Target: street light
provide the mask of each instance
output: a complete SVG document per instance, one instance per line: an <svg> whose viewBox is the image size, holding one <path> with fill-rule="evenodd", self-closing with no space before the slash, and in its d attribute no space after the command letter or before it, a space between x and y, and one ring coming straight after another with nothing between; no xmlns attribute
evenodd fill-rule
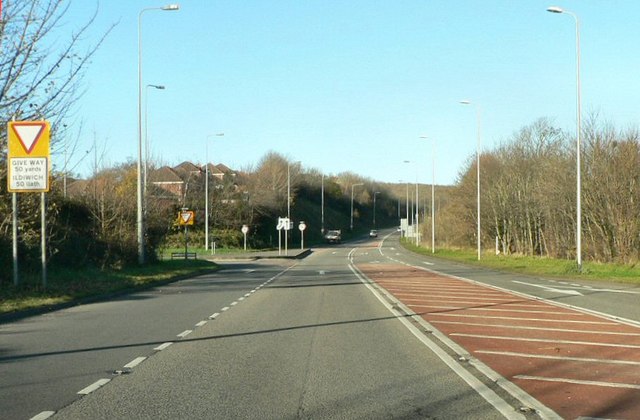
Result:
<svg viewBox="0 0 640 420"><path fill-rule="evenodd" d="M477 259L480 260L481 258L481 237L480 204L480 163L481 141L481 118L480 107L468 100L463 100L459 103L466 105L475 105L476 110L477 124L477 150L476 154L477 178Z"/></svg>
<svg viewBox="0 0 640 420"><path fill-rule="evenodd" d="M406 184L406 191L407 211L406 210L407 217L407 226L409 226L410 221L409 220L410 214L413 215L413 205L410 206L409 198L409 194L408 190L409 186L409 181L407 181ZM406 165L412 163L408 160L403 161ZM411 214L409 209L411 206ZM407 234L408 232L408 228L407 229Z"/></svg>
<svg viewBox="0 0 640 420"><path fill-rule="evenodd" d="M375 191L377 192L374 192L373 209L373 228L376 229L376 196L381 193L379 191Z"/></svg>
<svg viewBox="0 0 640 420"><path fill-rule="evenodd" d="M547 8L548 12L560 14L566 14L572 16L575 21L576 43L576 122L576 175L577 179L576 192L577 201L576 208L576 255L578 271L582 271L581 233L581 144L581 94L580 71L580 41L579 20L576 14L556 6Z"/></svg>
<svg viewBox="0 0 640 420"><path fill-rule="evenodd" d="M417 167L416 170L416 176L415 189L416 187L415 196L415 214L412 210L412 215L414 224L415 244L417 247L419 244L419 201L418 184ZM411 164L412 162L408 160L405 160L404 163ZM408 182L407 184L407 196L408 194ZM412 208L413 211L413 205Z"/></svg>
<svg viewBox="0 0 640 420"><path fill-rule="evenodd" d="M216 134L207 135L205 143L205 250L209 250L209 211L208 207L209 201L208 185L209 175L208 169L209 165L208 156L208 139L212 137L218 136L219 137L224 136L224 133L216 133Z"/></svg>
<svg viewBox="0 0 640 420"><path fill-rule="evenodd" d="M142 142L142 92L143 88L142 75L142 37L141 26L142 16L145 11L156 10L170 11L179 10L179 5L175 4L171 4L157 8L146 8L141 10L138 17L138 149L137 172L137 229L138 251L138 260L139 264L144 264L145 260L144 233L143 207L144 195L142 181L142 151L143 147Z"/></svg>
<svg viewBox="0 0 640 420"><path fill-rule="evenodd" d="M321 182L321 233L324 237L325 232L325 228L324 207L325 205L324 200L325 200L324 193L324 181L325 177L324 173L322 173Z"/></svg>
<svg viewBox="0 0 640 420"><path fill-rule="evenodd" d="M435 253L435 141L436 140L432 139L432 177L431 200L431 231L432 253ZM426 139L429 137L422 135L424 136L420 136L421 139Z"/></svg>
<svg viewBox="0 0 640 420"><path fill-rule="evenodd" d="M144 102L145 104L144 127L144 152L143 185L143 195L146 200L147 190L147 181L148 173L149 157L150 153L149 152L148 125L148 88L152 87L159 90L164 90L166 86L162 85L147 84L146 86ZM146 212L146 201L145 201L144 209Z"/></svg>
<svg viewBox="0 0 640 420"><path fill-rule="evenodd" d="M285 228L285 256L289 255L288 254L288 231L291 225L290 214L290 168L291 164L287 161L287 216L288 222ZM293 163L296 164L300 164L300 160Z"/></svg>
<svg viewBox="0 0 640 420"><path fill-rule="evenodd" d="M361 183L355 183L357 184L352 184L351 189L351 203L350 222L350 229L352 232L353 228L353 212L354 192L354 188L357 186L361 186L365 184Z"/></svg>

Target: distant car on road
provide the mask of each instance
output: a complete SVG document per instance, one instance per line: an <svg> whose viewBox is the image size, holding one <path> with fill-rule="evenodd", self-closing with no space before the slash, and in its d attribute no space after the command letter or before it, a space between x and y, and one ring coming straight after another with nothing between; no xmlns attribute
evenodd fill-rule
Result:
<svg viewBox="0 0 640 420"><path fill-rule="evenodd" d="M371 230L369 233L369 237L374 238L375 238L379 235L378 234L377 230Z"/></svg>
<svg viewBox="0 0 640 420"><path fill-rule="evenodd" d="M325 235L324 237L327 243L337 243L337 244L341 243L341 230L329 230Z"/></svg>

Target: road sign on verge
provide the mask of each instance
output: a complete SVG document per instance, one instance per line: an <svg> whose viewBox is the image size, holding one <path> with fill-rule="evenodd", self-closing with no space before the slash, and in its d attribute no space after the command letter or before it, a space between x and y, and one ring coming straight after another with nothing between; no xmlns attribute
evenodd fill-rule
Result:
<svg viewBox="0 0 640 420"><path fill-rule="evenodd" d="M181 211L179 214L179 219L178 221L180 226L189 225L193 225L195 217L194 216L194 211Z"/></svg>
<svg viewBox="0 0 640 420"><path fill-rule="evenodd" d="M283 230L281 229L289 230L290 228L290 219L285 217L286 218L278 218L278 223L276 227L277 230Z"/></svg>
<svg viewBox="0 0 640 420"><path fill-rule="evenodd" d="M50 124L46 121L10 121L7 128L8 138L8 192L48 192L50 188L49 176L50 168Z"/></svg>

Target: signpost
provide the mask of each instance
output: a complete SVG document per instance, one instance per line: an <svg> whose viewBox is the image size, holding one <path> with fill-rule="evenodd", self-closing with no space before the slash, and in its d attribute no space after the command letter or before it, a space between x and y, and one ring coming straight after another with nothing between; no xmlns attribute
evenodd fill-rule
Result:
<svg viewBox="0 0 640 420"><path fill-rule="evenodd" d="M8 149L7 160L8 168L7 187L9 192L13 193L12 199L13 245L13 270L14 284L18 286L17 219L17 193L36 192L41 192L41 250L42 272L42 284L45 289L47 281L46 264L46 194L50 188L50 123L46 121L10 121L7 127L7 137Z"/></svg>
<svg viewBox="0 0 640 420"><path fill-rule="evenodd" d="M188 226L193 226L195 217L193 211L190 211L186 208L182 208L180 214L179 212L178 221L179 225L184 226L185 230L184 229L185 246L184 259L186 260L188 257L188 233L187 235Z"/></svg>
<svg viewBox="0 0 640 420"><path fill-rule="evenodd" d="M243 232L244 240L244 251L248 250L247 249L247 234L249 230L249 228L247 225L243 225L241 229L242 234Z"/></svg>
<svg viewBox="0 0 640 420"><path fill-rule="evenodd" d="M281 253L281 232L284 228L285 230L289 229L290 222L289 218L284 217L286 218L278 218L278 223L276 227L278 231L278 254L280 257Z"/></svg>
<svg viewBox="0 0 640 420"><path fill-rule="evenodd" d="M304 230L306 229L306 225L304 221L300 221L298 228L300 230L301 234L301 250L305 249L304 248Z"/></svg>

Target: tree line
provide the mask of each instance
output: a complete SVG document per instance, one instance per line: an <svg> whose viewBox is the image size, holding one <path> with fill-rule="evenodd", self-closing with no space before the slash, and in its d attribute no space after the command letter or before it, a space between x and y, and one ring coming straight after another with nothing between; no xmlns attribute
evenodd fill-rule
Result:
<svg viewBox="0 0 640 420"><path fill-rule="evenodd" d="M571 259L576 258L576 220L577 214L576 143L575 136L555 127L548 119L540 119L514 133L494 150L482 152L480 160L481 214L481 241L484 249L496 250L504 254L519 254ZM640 250L640 162L639 133L636 128L620 130L607 123L601 123L596 114L588 118L581 135L581 172L582 250L585 259L607 262L637 263ZM476 160L471 158L461 173L452 192L447 214L439 213L439 238L445 237L444 243L455 246L472 246L476 241L476 181Z"/></svg>

